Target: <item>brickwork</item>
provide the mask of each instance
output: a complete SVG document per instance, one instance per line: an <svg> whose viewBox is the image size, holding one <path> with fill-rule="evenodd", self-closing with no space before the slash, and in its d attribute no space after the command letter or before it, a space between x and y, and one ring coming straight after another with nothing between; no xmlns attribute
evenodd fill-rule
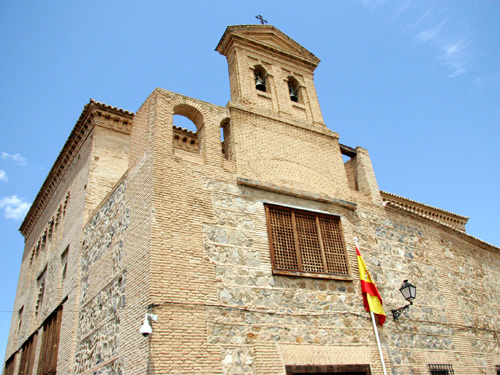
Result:
<svg viewBox="0 0 500 375"><path fill-rule="evenodd" d="M378 329L386 366L391 374L428 374L428 364L451 364L456 374L493 374L500 361L499 323L500 307L500 249L464 233L467 218L379 190L367 150L339 145L339 134L329 130L323 122L312 74L320 60L271 25L229 26L216 49L227 57L232 98L225 108L157 88L135 114L91 100L82 113L21 228L26 241L6 357L5 374L17 374L23 345L31 339L36 346L34 369L38 367L43 322L62 303L63 307L57 374L140 375L145 374L227 374L284 375L291 366L358 366L378 375L383 372L370 317L363 307L354 238L359 238L361 252L383 298L388 321ZM288 276L274 271L265 208L268 204L339 217L347 253L348 275L309 272L306 276ZM417 300L396 322L390 312L406 303L397 289L406 278L418 287ZM192 120L198 131L190 133L173 126L173 115L182 115ZM146 313L158 315L147 338L138 333ZM301 239L310 245L322 232L300 239L295 227L294 250ZM255 88L255 72L265 78L266 92ZM297 102L290 97L289 83L297 90ZM341 152L351 157L344 164Z"/></svg>

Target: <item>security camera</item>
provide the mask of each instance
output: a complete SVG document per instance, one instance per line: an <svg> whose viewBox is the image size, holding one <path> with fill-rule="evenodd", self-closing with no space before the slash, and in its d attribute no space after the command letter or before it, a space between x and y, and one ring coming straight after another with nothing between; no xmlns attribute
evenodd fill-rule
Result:
<svg viewBox="0 0 500 375"><path fill-rule="evenodd" d="M140 328L139 333L141 333L144 337L148 337L152 332L152 328L150 324L149 320L156 321L157 321L157 316L153 314L145 314L145 316L143 324Z"/></svg>

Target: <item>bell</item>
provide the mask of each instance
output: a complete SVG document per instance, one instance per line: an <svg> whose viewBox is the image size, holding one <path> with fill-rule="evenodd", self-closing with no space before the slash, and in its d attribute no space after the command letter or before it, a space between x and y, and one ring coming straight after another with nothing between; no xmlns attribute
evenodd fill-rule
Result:
<svg viewBox="0 0 500 375"><path fill-rule="evenodd" d="M290 99L294 102L298 102L298 89L296 89L294 90L290 84L289 89L290 95Z"/></svg>
<svg viewBox="0 0 500 375"><path fill-rule="evenodd" d="M262 79L260 74L257 73L256 75L255 82L256 88L257 90L265 92L266 91L266 87L264 79Z"/></svg>

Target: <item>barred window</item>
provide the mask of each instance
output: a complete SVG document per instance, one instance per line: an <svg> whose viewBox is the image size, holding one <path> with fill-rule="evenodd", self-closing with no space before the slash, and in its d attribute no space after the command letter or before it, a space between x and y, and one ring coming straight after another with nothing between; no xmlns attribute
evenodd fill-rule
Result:
<svg viewBox="0 0 500 375"><path fill-rule="evenodd" d="M37 341L38 333L36 332L23 344L22 348L20 364L19 369L19 375L33 375L33 369L35 361L35 357Z"/></svg>
<svg viewBox="0 0 500 375"><path fill-rule="evenodd" d="M349 278L349 269L346 249L344 241L340 218L336 216L294 209L280 206L266 205L267 223L273 269L274 274L282 274L302 276L309 276L328 275L341 278Z"/></svg>
<svg viewBox="0 0 500 375"><path fill-rule="evenodd" d="M454 373L452 365L448 364L428 364L429 372L432 375L453 375Z"/></svg>
<svg viewBox="0 0 500 375"><path fill-rule="evenodd" d="M62 313L62 307L60 307L48 317L43 326L43 334L39 360L38 371L37 375L51 375L56 374L60 332Z"/></svg>

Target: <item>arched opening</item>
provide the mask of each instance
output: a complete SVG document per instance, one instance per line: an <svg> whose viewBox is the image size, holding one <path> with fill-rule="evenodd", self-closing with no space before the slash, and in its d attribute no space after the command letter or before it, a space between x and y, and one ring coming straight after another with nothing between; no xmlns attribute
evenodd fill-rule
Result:
<svg viewBox="0 0 500 375"><path fill-rule="evenodd" d="M196 133L197 131L196 125L188 118L182 115L174 115L173 118L173 123L175 127L181 128L185 130L191 131L192 133Z"/></svg>
<svg viewBox="0 0 500 375"><path fill-rule="evenodd" d="M196 153L200 153L200 144L201 134L203 131L203 115L195 108L186 104L181 104L174 107L173 122L173 147L182 150L189 152Z"/></svg>
<svg viewBox="0 0 500 375"><path fill-rule="evenodd" d="M291 101L296 102L301 102L300 93L300 85L298 81L293 77L289 77L288 79L288 83L289 95Z"/></svg>
<svg viewBox="0 0 500 375"><path fill-rule="evenodd" d="M267 72L262 66L258 65L254 67L254 71L255 87L258 90L264 92L268 92L267 77Z"/></svg>

